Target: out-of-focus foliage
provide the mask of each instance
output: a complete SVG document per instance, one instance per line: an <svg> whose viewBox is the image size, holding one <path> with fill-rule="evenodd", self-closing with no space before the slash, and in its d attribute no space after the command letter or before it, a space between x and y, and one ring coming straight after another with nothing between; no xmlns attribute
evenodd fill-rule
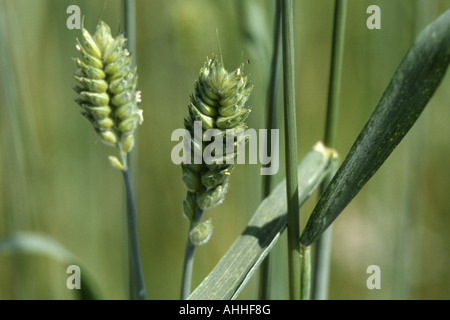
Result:
<svg viewBox="0 0 450 320"><path fill-rule="evenodd" d="M41 0L0 0L1 59L0 94L0 238L18 231L35 231L50 236L78 256L101 289L104 298L125 299L127 295L124 191L120 175L112 169L106 157L111 151L99 141L88 122L80 115L72 87L76 84L72 77L75 67L71 57L76 56L75 39L81 36L80 31L66 29L67 7L73 4L79 5L86 29L93 30L100 19L108 23L114 36L124 28L121 19L121 1ZM258 9L247 12L234 1L199 0L137 1L137 62L145 121L137 132L138 163L136 189L141 257L149 299L178 299L188 222L182 215L182 203L185 193L180 167L171 162L171 151L176 143L170 140L172 131L182 127L190 94L206 57L218 52L217 29L219 35L225 67L232 71L243 62L254 89L248 104L253 108L248 123L250 128L263 128L264 122L268 61L272 32L272 0L242 0ZM449 299L450 273L450 205L448 195L450 177L449 160L450 78L448 73L424 113L397 149L334 224L330 292L330 298L355 299L386 299L400 297L426 299ZM381 12L381 30L366 29L367 9L372 1L349 1L337 150L344 157L419 30L449 7L450 0L377 0ZM299 157L303 157L323 135L328 81L333 1L295 1L296 53L296 92ZM261 200L262 189L259 165L237 165L231 178L233 185L223 204L205 215L214 219L214 237L196 253L193 288L205 277L242 231ZM66 287L67 266L46 257L18 255L0 256L0 299L36 298L41 299L69 299L77 297ZM286 298L285 238L275 248L273 263L273 298ZM366 268L371 265L381 266L382 290L368 290ZM303 227L316 201L312 198L301 211ZM256 37L246 36L249 19L261 27ZM239 298L254 298L257 281L253 281ZM407 237L408 251L398 251L399 233ZM284 171L282 155L277 181L281 181Z"/></svg>

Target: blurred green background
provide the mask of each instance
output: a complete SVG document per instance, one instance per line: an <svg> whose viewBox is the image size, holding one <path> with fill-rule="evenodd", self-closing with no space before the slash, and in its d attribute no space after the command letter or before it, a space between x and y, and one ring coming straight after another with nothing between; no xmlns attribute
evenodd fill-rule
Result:
<svg viewBox="0 0 450 320"><path fill-rule="evenodd" d="M75 99L73 74L76 68L71 58L77 55L75 41L81 31L66 28L67 6L75 4L80 7L86 28L92 32L100 18L108 23L115 34L123 29L121 0L0 0L1 55L0 86L0 238L22 231L38 232L54 239L76 255L83 262L82 274L90 274L106 299L127 299L126 225L123 183L120 173L109 165L107 156L117 151L99 142L90 124L81 115ZM251 128L264 128L268 71L270 66L274 1L264 0L145 0L137 0L137 63L145 122L138 129L136 192L141 256L149 299L178 299L188 222L182 215L181 206L186 190L181 180L181 169L171 162L171 150L177 143L170 140L172 130L183 127L189 95L206 57L218 52L217 29L220 38L225 66L230 71L250 59L245 68L254 87L250 101L253 111L248 121ZM450 77L448 72L441 85L415 126L374 177L334 223L330 288L330 299L450 299L450 204L448 198L450 183L449 159ZM342 161L418 31L450 7L450 0L377 0L381 10L381 30L366 29L367 9L374 1L350 0L348 4L346 39L337 148ZM334 1L296 0L295 5L296 91L299 161L323 136L328 83L333 9ZM262 188L258 165L238 165L232 176L230 189L223 204L206 213L205 218L211 217L215 228L211 241L197 250L194 267L193 288L205 277L242 231L261 200ZM0 299L75 299L74 292L66 288L67 264L44 255L0 254ZM282 238L275 248L272 261L273 299L287 299L286 239ZM366 268L377 264L381 269L381 290L368 290ZM255 276L239 298L256 299L258 281ZM317 199L315 194L300 211L302 228ZM284 149L280 147L280 169L274 180L280 181L284 174Z"/></svg>

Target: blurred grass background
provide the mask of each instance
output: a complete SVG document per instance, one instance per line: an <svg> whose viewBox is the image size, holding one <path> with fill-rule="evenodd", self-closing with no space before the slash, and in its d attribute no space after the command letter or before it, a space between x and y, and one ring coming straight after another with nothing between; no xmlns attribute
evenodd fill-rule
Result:
<svg viewBox="0 0 450 320"><path fill-rule="evenodd" d="M93 32L99 18L108 23L114 33L123 30L121 0L94 1L80 0L0 0L1 55L0 94L0 238L21 231L34 231L50 236L78 256L95 280L105 299L126 299L127 295L124 193L120 174L110 166L106 156L116 152L98 141L89 122L81 116L75 98L73 74L76 68L70 57L76 56L75 39L81 31L66 29L67 7L73 4L80 6L86 28ZM253 111L248 121L251 128L264 128L266 90L272 40L273 0L226 1L214 0L193 0L149 1L137 0L137 64L145 121L138 131L137 198L141 255L149 299L178 299L188 221L181 215L181 204L186 192L179 167L171 162L170 153L176 142L170 141L172 130L183 127L189 95L206 57L218 52L217 29L219 34L226 69L231 70L250 59L244 69L255 86L250 101ZM374 177L334 223L330 291L330 299L450 299L450 204L447 197L450 184L449 158L450 78L448 73L430 104L406 138ZM378 0L381 9L381 30L368 30L366 9L373 1L349 1L337 150L343 159L419 30L450 7L450 0ZM323 136L329 69L333 1L295 1L296 51L296 81L299 159ZM241 165L236 168L225 203L205 214L213 219L214 233L210 242L196 251L193 280L193 288L208 274L243 229L260 202L262 189L258 165ZM66 287L66 265L46 256L0 255L0 299L73 299L76 295ZM282 238L273 255L273 299L287 299L285 251L286 239ZM381 290L368 290L366 268L374 264L381 267ZM256 298L257 282L256 276L239 298ZM300 210L302 228L314 205L314 197ZM280 146L280 167L276 182L284 175L284 150Z"/></svg>

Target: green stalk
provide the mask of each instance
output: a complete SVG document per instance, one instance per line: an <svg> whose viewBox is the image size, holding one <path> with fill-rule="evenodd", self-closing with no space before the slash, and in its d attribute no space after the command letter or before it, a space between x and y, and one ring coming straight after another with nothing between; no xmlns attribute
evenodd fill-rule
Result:
<svg viewBox="0 0 450 320"><path fill-rule="evenodd" d="M136 64L136 56L135 58L136 50L136 23L135 19L136 15L136 5L135 0L123 0L123 10L124 32L127 39L127 46L129 49L129 51L133 53L132 59L134 64Z"/></svg>
<svg viewBox="0 0 450 320"><path fill-rule="evenodd" d="M331 254L331 246L332 230L332 226L329 226L317 240L315 245L314 268L312 290L312 300L325 300L327 299L329 283L329 274ZM336 172L334 169L324 180L320 188L319 189L319 193L323 193L326 187L331 180L333 176Z"/></svg>
<svg viewBox="0 0 450 320"><path fill-rule="evenodd" d="M193 266L195 250L196 246L191 243L189 236L194 226L201 220L203 213L202 209L196 208L195 221L191 222L190 224L187 242L186 243L184 262L182 275L182 279L180 297L181 300L186 300L191 292L191 285Z"/></svg>
<svg viewBox="0 0 450 320"><path fill-rule="evenodd" d="M339 102L341 90L341 80L344 51L346 14L347 0L335 0L334 19L332 42L330 73L328 93L327 110L325 130L325 137L324 142L327 147L334 148L335 145L338 122L339 106Z"/></svg>
<svg viewBox="0 0 450 320"><path fill-rule="evenodd" d="M331 148L335 148L336 135L338 123L339 105L339 101L341 90L341 80L344 51L345 29L347 0L335 0L333 32L331 54L330 73L328 93L327 109L324 142L327 147ZM323 300L327 298L329 272L329 268L331 249L331 236L332 230L330 227L317 241L315 249L314 275L313 280L313 299L318 300ZM324 191L327 185L331 180L335 172L331 172L324 180L320 188L320 194Z"/></svg>
<svg viewBox="0 0 450 320"><path fill-rule="evenodd" d="M136 210L131 185L130 176L128 170L122 170L126 192L127 214L128 237L129 249L130 273L130 299L146 300L146 293L140 259L138 244L136 214Z"/></svg>
<svg viewBox="0 0 450 320"><path fill-rule="evenodd" d="M299 203L298 192L297 169L297 138L296 121L295 98L294 38L293 15L293 0L281 0L282 24L283 67L284 101L285 134L286 170L286 176L288 215L287 231L288 243L289 294L290 300L296 300L300 299L300 272L301 266L300 261L299 240Z"/></svg>
<svg viewBox="0 0 450 320"><path fill-rule="evenodd" d="M123 11L124 33L127 39L127 46L128 50L132 53L132 65L136 65L136 25L136 5L135 0L123 0ZM129 168L130 176L132 184L136 189L137 185L137 160L138 148L133 148L133 150L128 153L128 158ZM135 141L136 146L138 141L137 133L134 137Z"/></svg>
<svg viewBox="0 0 450 320"><path fill-rule="evenodd" d="M281 10L280 1L276 1L275 6L274 31L273 44L273 51L271 60L270 77L268 88L267 109L266 124L266 128L271 130L277 128L277 114L276 110L277 102L277 90L279 82L280 64L279 62L280 36ZM260 275L259 296L260 300L269 300L270 284L270 252L261 264ZM271 193L273 179L273 175L263 175L263 200ZM270 134L268 134L266 144L267 148L271 148L272 143ZM273 150L268 150L272 155Z"/></svg>
<svg viewBox="0 0 450 320"><path fill-rule="evenodd" d="M186 300L190 293L191 289L191 283L193 267L195 248L190 242L188 236L188 240L186 242L185 255L183 268L181 288L180 299L182 300ZM189 234L192 229L194 224L190 223Z"/></svg>
<svg viewBox="0 0 450 320"><path fill-rule="evenodd" d="M301 299L304 300L310 300L311 298L311 247L309 246L305 246L301 245L302 259L302 271L301 278L302 276L301 285Z"/></svg>
<svg viewBox="0 0 450 320"><path fill-rule="evenodd" d="M127 45L128 51L132 53L132 60L131 65L136 65L136 22L135 24L136 11L135 0L122 0L123 15L124 33L127 40ZM128 170L130 178L130 182L133 188L137 188L137 148L133 148L133 150L127 154ZM130 276L129 282L131 293L133 290L133 281ZM130 270L133 270L133 262L130 258L129 262L129 266ZM137 144L137 133L134 137L135 141L135 144Z"/></svg>

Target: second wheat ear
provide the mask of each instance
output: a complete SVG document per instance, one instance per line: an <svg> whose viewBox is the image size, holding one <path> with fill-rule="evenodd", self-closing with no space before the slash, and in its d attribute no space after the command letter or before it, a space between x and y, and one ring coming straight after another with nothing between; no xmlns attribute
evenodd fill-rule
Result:
<svg viewBox="0 0 450 320"><path fill-rule="evenodd" d="M182 164L183 180L188 190L187 196L183 203L183 212L188 219L196 225L200 220L199 213L218 205L222 202L229 187L229 178L234 168L240 142L245 144L245 139L242 133L248 128L245 121L251 110L246 104L252 89L248 84L247 78L242 73L242 67L230 73L225 70L223 63L215 58L207 60L204 66L200 71L199 79L195 82L195 93L191 95L188 107L189 115L184 121L185 127L194 138L194 127L196 122L201 124L202 134L204 138L208 129L214 129L224 137L232 132L237 139L233 144L232 152L228 151L225 139L223 139L223 158L214 160L209 163L203 159L202 163L198 164L192 159L191 163ZM191 139L191 150L198 150L202 156L205 146Z"/></svg>
<svg viewBox="0 0 450 320"><path fill-rule="evenodd" d="M91 122L101 141L108 145L118 147L121 159L110 156L112 165L122 170L127 170L126 154L131 151L134 145L134 131L143 120L142 110L137 106L141 99L140 93L137 89L137 77L136 68L132 67L130 54L126 47L126 38L121 34L114 38L108 25L101 21L97 27L95 34L91 35L83 26L82 31L82 41L77 40L76 48L81 53L81 58L73 58L78 67L73 77L80 83L74 89L80 96L76 101L82 109L82 114Z"/></svg>
<svg viewBox="0 0 450 320"><path fill-rule="evenodd" d="M208 59L200 71L199 77L195 84L195 92L191 95L188 107L189 115L184 119L184 124L191 137L195 137L195 127L200 126L202 135L202 141L207 141L212 137L207 137L209 129L217 130L218 136L227 137L223 142L222 151L224 156L212 161L195 161L195 152L203 157L205 145L192 138L190 142L191 158L187 163L182 164L183 182L188 190L183 205L183 215L190 220L190 230L186 248L181 293L181 299L186 299L190 292L190 285L195 247L204 244L210 239L213 228L211 219L201 222L203 212L223 202L226 193L229 187L229 179L235 165L240 145L246 142L244 131L248 128L245 122L251 111L246 104L252 89L249 85L247 77L243 74L243 65L239 68L232 72L227 72L222 62L214 58ZM227 147L229 143L228 136L230 132L233 137L232 143Z"/></svg>

